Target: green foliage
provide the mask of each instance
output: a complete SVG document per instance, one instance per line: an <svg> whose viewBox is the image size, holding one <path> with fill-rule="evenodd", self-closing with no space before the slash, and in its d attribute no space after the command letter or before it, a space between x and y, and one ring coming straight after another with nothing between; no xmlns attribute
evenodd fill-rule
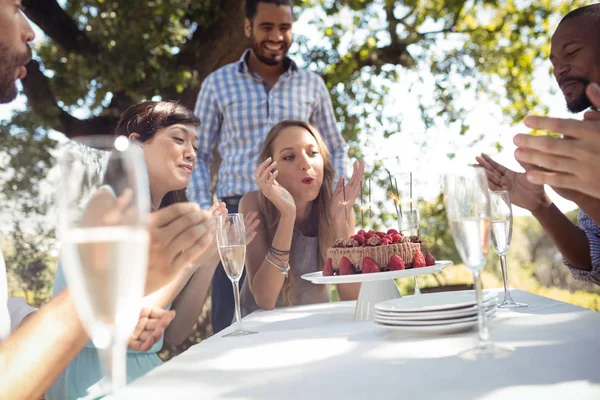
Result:
<svg viewBox="0 0 600 400"><path fill-rule="evenodd" d="M397 132L397 121L402 115L385 119L381 113L388 94L389 83L405 79L409 70L420 82L433 81L426 98L420 95L421 116L427 129L435 125L458 126L462 135L468 131L468 123L464 119L469 109L461 104L456 94L465 90L474 92L477 97L496 99L511 121L519 121L532 111L547 112L532 88L533 72L539 61L549 56L549 41L556 19L572 9L590 3L585 1L543 0L527 1L449 0L407 1L313 0L306 3L323 11L317 14L312 23L324 33L318 44L301 42L301 54L308 59L311 68L324 74L333 96L336 112L343 123L346 138L352 142L373 129L385 129L388 136ZM374 121L366 117L376 115Z"/></svg>
<svg viewBox="0 0 600 400"><path fill-rule="evenodd" d="M137 101L161 94L165 88L181 88L180 92L192 82L192 72L173 64L174 58L196 30L210 28L218 8L215 1L164 0L115 2L111 1L71 0L66 3L66 10L90 40L102 49L97 52L76 52L65 49L53 41L42 42L37 48L38 55L43 61L46 72L54 75L51 80L53 92L64 107L80 107L85 103L95 112L100 111L104 101L114 93L122 92Z"/></svg>
<svg viewBox="0 0 600 400"><path fill-rule="evenodd" d="M440 193L434 202L421 202L419 210L421 221L421 233L422 239L436 259L443 260L450 260L455 263L461 263L460 257L454 244L454 242L447 220L446 212L443 200L443 194Z"/></svg>
<svg viewBox="0 0 600 400"><path fill-rule="evenodd" d="M50 298L54 277L54 270L49 266L54 262L49 255L49 245L53 233L39 228L28 234L22 227L22 223L16 222L11 233L10 238L14 248L6 253L7 273L11 295L23 296L28 304L38 307Z"/></svg>

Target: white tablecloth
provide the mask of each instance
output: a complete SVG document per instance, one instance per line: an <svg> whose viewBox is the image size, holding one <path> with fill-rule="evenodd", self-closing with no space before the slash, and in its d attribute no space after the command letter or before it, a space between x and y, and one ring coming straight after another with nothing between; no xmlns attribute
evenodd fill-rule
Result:
<svg viewBox="0 0 600 400"><path fill-rule="evenodd" d="M246 328L260 332L256 335L234 338L222 338L232 327L192 348L149 373L118 393L117 399L437 399L600 399L600 314L533 294L516 290L512 294L516 300L528 303L529 307L517 310L500 310L490 324L492 337L498 344L516 349L509 358L489 361L466 361L457 357L457 353L475 345L476 331L446 336L420 337L384 330L367 321L353 322L353 302L332 303L255 312L244 319Z"/></svg>

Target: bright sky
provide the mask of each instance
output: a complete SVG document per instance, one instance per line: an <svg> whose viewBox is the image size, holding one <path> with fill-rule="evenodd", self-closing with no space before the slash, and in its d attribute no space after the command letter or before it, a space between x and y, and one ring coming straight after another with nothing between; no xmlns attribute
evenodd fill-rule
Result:
<svg viewBox="0 0 600 400"><path fill-rule="evenodd" d="M522 170L512 155L515 147L512 143L513 136L517 133L529 132L522 124L512 126L503 119L499 106L491 102L478 102L470 98L467 92L460 94L459 101L468 104L476 104L468 118L472 134L462 137L442 126L424 132L418 108L416 96L420 93L426 95L426 86L432 82L426 78L424 85L416 83L417 74L423 71L402 73L398 82L392 83L389 97L383 115L403 118L402 131L388 139L374 135L369 147L363 146L368 165L375 160L389 160L388 169L401 180L402 173L413 171L415 178L415 193L426 198L439 191L440 175L451 163L447 156L448 153L457 153L456 162L465 164L474 162L475 155L485 151L499 162L514 170ZM534 89L541 99L550 109L551 115L559 117L572 117L567 113L564 100L561 93L556 91L556 83L549 73L550 68L549 61L545 60L535 73ZM9 106L0 107L0 119L8 119L14 110L23 109L26 103L26 97L21 95ZM294 26L295 32L307 35L314 31L308 24L308 20L313 16L309 13L304 13ZM549 194L561 210L566 211L576 208L575 204L561 198L548 189ZM485 134L485 139L472 148L467 145L480 133ZM44 39L44 34L38 27L32 24L36 33L36 43ZM529 215L527 211L515 207L514 212L518 215ZM502 152L498 153L494 145L496 141L500 142L503 148ZM66 140L62 134L56 133L52 136L58 140ZM85 115L88 111L81 109L81 115ZM396 156L400 156L400 162L396 161ZM381 189L378 196L384 196Z"/></svg>

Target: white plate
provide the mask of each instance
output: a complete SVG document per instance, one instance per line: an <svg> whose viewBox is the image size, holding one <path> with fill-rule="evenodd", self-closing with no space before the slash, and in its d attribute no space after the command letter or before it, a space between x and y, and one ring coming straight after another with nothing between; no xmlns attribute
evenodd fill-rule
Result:
<svg viewBox="0 0 600 400"><path fill-rule="evenodd" d="M393 279L403 278L434 273L441 271L444 268L452 264L452 261L438 261L435 265L421 268L413 268L405 270L363 274L328 276L323 276L321 271L305 274L300 277L311 282L314 284L328 284L351 283L369 282Z"/></svg>
<svg viewBox="0 0 600 400"><path fill-rule="evenodd" d="M446 318L456 318L477 315L478 310L476 305L470 307L458 309L452 309L444 311L428 312L417 312L413 313L403 312L396 312L380 311L376 310L374 315L377 317L390 318L397 320L428 320ZM497 302L496 298L491 301L484 304L486 313L496 309Z"/></svg>
<svg viewBox="0 0 600 400"><path fill-rule="evenodd" d="M474 306L476 303L474 290L463 291L445 292L425 294L414 296L410 296L384 301L375 305L375 311L400 312L426 312L465 308ZM496 292L484 291L483 296L484 303L491 301L498 296Z"/></svg>
<svg viewBox="0 0 600 400"><path fill-rule="evenodd" d="M446 325L426 326L398 326L376 323L374 324L381 328L398 332L410 333L429 334L446 334L462 332L470 330L474 328L477 324L477 320L473 321Z"/></svg>
<svg viewBox="0 0 600 400"><path fill-rule="evenodd" d="M456 318L446 318L430 320L401 320L394 318L383 317L375 314L375 319L373 320L377 323L398 326L429 326L446 325L467 322L477 321L478 316L476 314L474 315ZM486 317L490 317L496 312L496 308L487 312L486 313Z"/></svg>

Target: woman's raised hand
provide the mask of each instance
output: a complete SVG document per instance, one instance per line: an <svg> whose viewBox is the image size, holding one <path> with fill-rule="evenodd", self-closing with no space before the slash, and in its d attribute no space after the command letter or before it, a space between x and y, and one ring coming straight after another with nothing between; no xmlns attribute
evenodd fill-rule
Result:
<svg viewBox="0 0 600 400"><path fill-rule="evenodd" d="M205 255L214 239L215 229L215 220L209 211L200 209L195 203L177 203L156 211L150 215L149 231L151 240L150 245L149 266L147 280L147 294L168 283L181 269L192 269L198 266L197 261Z"/></svg>
<svg viewBox="0 0 600 400"><path fill-rule="evenodd" d="M344 186L342 182L345 178L342 176L338 181L332 197L332 201L330 207L330 212L332 220L335 221L339 220L340 218L345 219L346 212L350 212L354 204L360 193L361 181L364 181L364 160L361 159L354 162L353 167L353 173L349 181L345 186L345 194L344 191ZM346 207L346 211L344 211L344 207Z"/></svg>
<svg viewBox="0 0 600 400"><path fill-rule="evenodd" d="M271 156L258 166L254 174L257 183L261 191L266 198L272 202L282 215L286 214L295 216L296 208L294 200L291 194L282 186L276 180L278 173L275 169L277 165L277 161L272 161Z"/></svg>

